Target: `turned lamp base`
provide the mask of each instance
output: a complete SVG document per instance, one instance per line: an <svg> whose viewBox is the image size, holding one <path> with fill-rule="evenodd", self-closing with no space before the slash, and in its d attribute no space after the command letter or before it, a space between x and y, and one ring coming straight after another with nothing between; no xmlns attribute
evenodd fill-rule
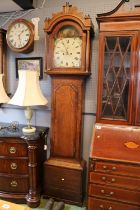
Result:
<svg viewBox="0 0 140 210"><path fill-rule="evenodd" d="M30 134L35 132L37 130L35 129L37 128L33 127L28 128L30 127L24 127L23 129L22 127L22 132L26 134Z"/></svg>

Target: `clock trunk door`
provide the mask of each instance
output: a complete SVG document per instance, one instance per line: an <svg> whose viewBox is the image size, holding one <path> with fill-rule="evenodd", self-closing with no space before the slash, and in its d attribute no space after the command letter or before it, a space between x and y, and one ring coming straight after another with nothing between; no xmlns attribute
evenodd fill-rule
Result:
<svg viewBox="0 0 140 210"><path fill-rule="evenodd" d="M83 80L79 79L75 79L59 77L60 78L57 78L53 79L53 100L52 121L52 140L51 157L74 159L75 159L79 160L80 158L81 149L80 142L80 134L79 130L81 129L81 121L82 105L81 107L82 98Z"/></svg>

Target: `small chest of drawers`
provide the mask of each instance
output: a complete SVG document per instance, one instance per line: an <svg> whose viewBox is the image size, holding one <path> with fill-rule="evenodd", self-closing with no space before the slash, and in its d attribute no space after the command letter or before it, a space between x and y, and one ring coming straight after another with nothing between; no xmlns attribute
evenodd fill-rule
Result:
<svg viewBox="0 0 140 210"><path fill-rule="evenodd" d="M19 127L18 131L11 133L7 132L3 133L0 137L0 198L18 203L27 203L31 207L37 207L40 203L40 195L42 187L41 180L40 178L42 173L43 167L43 163L46 158L46 152L44 149L45 139L48 132L48 128L42 128L38 127L36 133L31 135L23 135Z"/></svg>
<svg viewBox="0 0 140 210"><path fill-rule="evenodd" d="M133 210L140 210L140 156L135 155L139 153L139 148L140 144L138 136L140 135L140 131L137 129L132 127L126 130L124 126L111 126L107 125L99 126L98 124L94 131L94 138L92 142L90 156L89 160L88 177L88 199L87 210L120 210L124 209Z"/></svg>

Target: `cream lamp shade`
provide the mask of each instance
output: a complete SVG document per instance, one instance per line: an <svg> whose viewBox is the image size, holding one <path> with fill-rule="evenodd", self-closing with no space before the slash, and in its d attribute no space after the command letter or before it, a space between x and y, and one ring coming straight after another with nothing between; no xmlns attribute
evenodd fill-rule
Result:
<svg viewBox="0 0 140 210"><path fill-rule="evenodd" d="M18 72L19 76L19 80L17 89L14 95L9 102L9 104L26 107L25 111L25 115L27 120L28 126L24 128L23 127L23 132L26 133L31 133L35 132L36 128L31 126L31 119L33 114L32 111L31 107L34 106L45 105L48 103L47 99L42 93L39 83L39 76L37 71L33 70L19 70Z"/></svg>
<svg viewBox="0 0 140 210"><path fill-rule="evenodd" d="M4 88L3 83L3 79L4 75L2 74L0 74L0 103L7 103L10 99L7 95Z"/></svg>

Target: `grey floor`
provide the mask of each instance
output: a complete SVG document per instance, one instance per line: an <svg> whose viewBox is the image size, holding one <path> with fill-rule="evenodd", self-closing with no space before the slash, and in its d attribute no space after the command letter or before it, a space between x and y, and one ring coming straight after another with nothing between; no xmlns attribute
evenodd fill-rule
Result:
<svg viewBox="0 0 140 210"><path fill-rule="evenodd" d="M85 204L83 207L77 207L79 206L65 204L65 206L64 210L86 210ZM45 204L46 206L47 200L45 199L41 199L41 202L39 207L37 208L31 208L31 210L44 210Z"/></svg>

